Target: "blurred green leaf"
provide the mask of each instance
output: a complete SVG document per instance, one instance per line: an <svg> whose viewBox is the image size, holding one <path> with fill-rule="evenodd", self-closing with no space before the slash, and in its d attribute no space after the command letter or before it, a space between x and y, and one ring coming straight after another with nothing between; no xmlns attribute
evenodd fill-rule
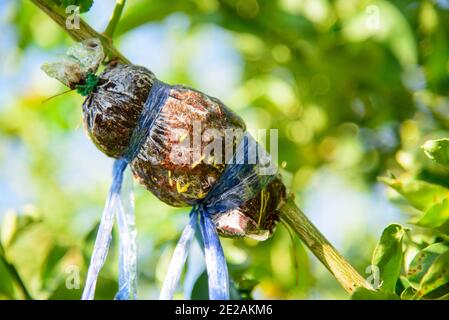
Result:
<svg viewBox="0 0 449 320"><path fill-rule="evenodd" d="M428 140L422 147L424 151L427 156L428 157L438 163L447 166L449 166L449 139L445 138L444 139L434 140Z"/></svg>
<svg viewBox="0 0 449 320"><path fill-rule="evenodd" d="M417 209L423 211L435 204L440 202L444 199L449 195L449 190L441 186L418 180L409 179L405 180L384 177L380 177L379 180L394 189L408 200L409 203Z"/></svg>
<svg viewBox="0 0 449 320"><path fill-rule="evenodd" d="M191 300L209 300L208 284L207 271L203 271L196 281L193 287L191 294ZM231 280L230 283L230 296L232 300L239 300L246 298L241 296L240 282L236 283ZM248 290L252 291L248 288L251 286L252 282L248 281L243 284L245 286L244 290L248 291ZM246 299L250 299L249 295Z"/></svg>
<svg viewBox="0 0 449 320"><path fill-rule="evenodd" d="M355 290L351 297L352 300L400 300L400 299L396 294L388 292L380 291L375 291L360 287Z"/></svg>
<svg viewBox="0 0 449 320"><path fill-rule="evenodd" d="M363 10L357 11L356 15L343 20L344 27L342 32L349 41L365 41L370 38L374 38L377 41L387 44L392 52L396 57L404 66L416 64L417 60L416 43L415 38L409 25L403 14L400 12L399 8L389 1L379 0L375 1L369 1L369 5Z"/></svg>
<svg viewBox="0 0 449 320"><path fill-rule="evenodd" d="M253 292L255 288L259 283L259 281L252 279L240 279L237 283L237 289L239 297L244 300L252 300L253 298Z"/></svg>
<svg viewBox="0 0 449 320"><path fill-rule="evenodd" d="M207 273L205 270L198 278L192 290L191 295L191 300L209 300L208 283Z"/></svg>
<svg viewBox="0 0 449 320"><path fill-rule="evenodd" d="M28 214L18 214L14 212L7 212L2 221L0 234L1 238L1 243L4 249L12 245L19 235L35 224L41 222L41 219Z"/></svg>
<svg viewBox="0 0 449 320"><path fill-rule="evenodd" d="M374 251L372 261L372 265L376 265L380 269L381 290L384 292L395 293L396 283L399 277L401 270L403 258L403 248L402 250L403 237L406 231L403 227L397 224L393 224L385 228L382 234L381 238Z"/></svg>
<svg viewBox="0 0 449 320"><path fill-rule="evenodd" d="M4 296L8 299L13 299L14 297L14 281L4 260L0 258L0 298L1 300L1 296Z"/></svg>
<svg viewBox="0 0 449 320"><path fill-rule="evenodd" d="M100 276L98 279L98 282L96 286L95 296L95 300L110 300L114 299L115 294L118 288L118 283L114 280L108 279ZM78 288L73 288L67 285L65 281L61 281L59 285L52 295L48 300L80 300L82 295L82 285Z"/></svg>
<svg viewBox="0 0 449 320"><path fill-rule="evenodd" d="M66 253L67 253L68 249L67 247L60 246L56 244L50 250L44 263L42 267L41 276L42 285L45 289L49 287L49 282L53 282L56 280L58 274L56 269L59 264Z"/></svg>
<svg viewBox="0 0 449 320"><path fill-rule="evenodd" d="M413 223L424 227L433 228L437 228L443 225L449 218L449 198L445 198L440 202L434 204L424 212L424 214L417 219L413 221Z"/></svg>

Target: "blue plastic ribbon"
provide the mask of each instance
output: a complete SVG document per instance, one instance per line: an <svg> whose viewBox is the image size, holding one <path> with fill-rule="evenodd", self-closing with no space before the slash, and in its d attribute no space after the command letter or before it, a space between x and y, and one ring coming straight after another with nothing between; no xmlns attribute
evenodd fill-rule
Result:
<svg viewBox="0 0 449 320"><path fill-rule="evenodd" d="M183 231L173 254L159 298L163 300L173 299L173 296L180 279L188 254L190 244L195 234L195 230L198 224L200 228L204 250L206 266L208 275L209 297L212 300L229 300L229 283L228 272L225 257L223 251L215 226L203 205L193 207L190 215L190 219L188 224Z"/></svg>
<svg viewBox="0 0 449 320"><path fill-rule="evenodd" d="M154 122L157 118L170 93L170 86L155 79L143 108L142 114L131 138L129 147L124 156L114 162L113 169L113 179L102 216L93 251L89 267L85 286L82 297L83 300L91 300L94 298L95 288L99 273L105 262L109 248L114 220L114 214L116 214L118 222L120 239L119 264L119 289L115 299L137 299L136 245L134 225L134 211L132 201L132 189L122 194L122 185L124 172L127 166L137 155L146 139L151 129Z"/></svg>
<svg viewBox="0 0 449 320"><path fill-rule="evenodd" d="M189 222L183 231L174 252L170 262L165 280L160 295L160 299L167 300L173 298L173 294L175 290L181 276L184 265L186 261L190 244L195 234L195 231L198 220L198 213L195 209L191 211Z"/></svg>
<svg viewBox="0 0 449 320"><path fill-rule="evenodd" d="M121 191L120 202L120 206L116 216L119 229L120 238L119 247L119 290L114 298L117 300L132 300L137 299L137 253L136 232L134 212L134 205L133 182L131 173L128 168L124 173L123 184Z"/></svg>
<svg viewBox="0 0 449 320"><path fill-rule="evenodd" d="M200 207L201 214L200 219L200 228L204 244L205 258L208 277L209 297L212 300L229 300L229 281L226 260L223 251L215 226L206 210L205 210Z"/></svg>

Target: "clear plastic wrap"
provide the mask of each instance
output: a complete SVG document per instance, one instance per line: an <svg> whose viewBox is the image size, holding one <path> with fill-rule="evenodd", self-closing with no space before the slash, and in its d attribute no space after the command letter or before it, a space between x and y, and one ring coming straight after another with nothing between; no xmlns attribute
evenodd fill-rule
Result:
<svg viewBox="0 0 449 320"><path fill-rule="evenodd" d="M90 39L76 44L67 50L66 54L55 61L43 64L41 68L50 76L60 81L67 86L72 89L85 81L87 74L96 72L100 64L104 58L104 54L101 43L98 39Z"/></svg>
<svg viewBox="0 0 449 320"><path fill-rule="evenodd" d="M218 236L235 237L249 236L261 240L266 239L272 232L278 220L277 210L285 199L285 188L274 169L268 174L263 169L267 164L272 166L269 155L246 133L244 122L221 102L198 91L179 85L171 86L157 80L153 74L143 67L117 64L109 66L96 80L83 105L83 117L86 130L97 147L107 155L117 159L114 166L113 181L101 222L89 270L83 298L93 299L96 279L106 257L113 223L113 215L117 214L121 239L120 288L116 298L135 298L135 234L132 210L124 210L122 183L124 170L129 165L135 179L167 204L175 206L192 206L189 223L183 233L174 253L160 297L165 299L172 298L186 261L188 248L197 227L201 232L209 281L210 299L229 299L229 283L225 258ZM82 85L87 81L85 76L78 84Z"/></svg>

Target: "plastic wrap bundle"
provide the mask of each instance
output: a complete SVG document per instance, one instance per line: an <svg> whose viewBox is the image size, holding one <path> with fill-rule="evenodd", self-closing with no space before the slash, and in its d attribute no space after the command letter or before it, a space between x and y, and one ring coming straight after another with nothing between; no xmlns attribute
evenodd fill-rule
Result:
<svg viewBox="0 0 449 320"><path fill-rule="evenodd" d="M102 152L115 159L113 171L113 180L102 217L88 273L83 299L93 299L96 280L106 258L115 214L119 225L120 246L119 290L116 299L136 299L136 251L133 208L131 188L122 188L123 175L128 164L135 179L163 201L172 206L192 206L189 222L183 232L173 255L160 295L161 299L171 299L178 283L187 257L189 245L198 226L202 237L209 284L209 295L211 299L229 299L229 282L226 263L218 235L229 237L252 237L263 241L271 234L278 220L277 212L285 198L285 189L268 155L245 130L244 122L220 101L190 88L179 85L172 86L157 80L153 74L143 67L119 64L111 65L98 76L94 75L102 56L102 48L97 40L91 39L71 49L69 64L66 58L42 67L48 74L87 96L83 106L83 118L85 127L91 139ZM68 66L72 69L78 65L82 67L74 81Z"/></svg>

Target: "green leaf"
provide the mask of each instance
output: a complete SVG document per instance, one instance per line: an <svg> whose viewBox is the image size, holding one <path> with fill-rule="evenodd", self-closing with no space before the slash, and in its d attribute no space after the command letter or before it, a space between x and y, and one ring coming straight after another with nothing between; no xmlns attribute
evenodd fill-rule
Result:
<svg viewBox="0 0 449 320"><path fill-rule="evenodd" d="M358 287L352 295L351 298L353 300L400 300L400 299L396 294L383 291L376 291L370 290L362 287Z"/></svg>
<svg viewBox="0 0 449 320"><path fill-rule="evenodd" d="M1 225L0 240L3 247L6 251L6 248L12 245L19 235L33 225L40 222L40 219L28 214L18 214L14 212L8 212L4 217Z"/></svg>
<svg viewBox="0 0 449 320"><path fill-rule="evenodd" d="M395 292L396 283L400 275L403 258L402 242L406 229L397 224L392 224L383 230L381 238L374 251L372 260L372 264L378 267L380 271L381 289L385 292Z"/></svg>
<svg viewBox="0 0 449 320"><path fill-rule="evenodd" d="M236 282L238 292L238 296L242 299L247 300L253 300L253 292L255 288L259 283L259 281L252 279L240 279L240 280Z"/></svg>
<svg viewBox="0 0 449 320"><path fill-rule="evenodd" d="M418 56L416 46L416 40L412 30L407 20L399 8L390 1L380 0L375 1L370 1L369 4L375 6L382 14L382 21L390 21L386 23L380 28L372 28L366 22L366 12L354 10L356 14L342 20L343 28L342 33L345 40L356 42L363 41L370 39L383 43L388 46L399 62L405 66L417 64Z"/></svg>
<svg viewBox="0 0 449 320"><path fill-rule="evenodd" d="M432 140L427 141L422 147L424 151L427 156L428 157L438 163L447 166L449 166L449 139L445 138L444 139Z"/></svg>
<svg viewBox="0 0 449 320"><path fill-rule="evenodd" d="M55 276L59 273L57 271L57 267L62 259L68 251L68 248L57 245L54 245L49 251L45 262L42 266L41 274L42 284L43 287L49 287L49 282L53 282L57 280Z"/></svg>
<svg viewBox="0 0 449 320"><path fill-rule="evenodd" d="M447 294L446 294L436 299L437 300L449 300L449 293Z"/></svg>
<svg viewBox="0 0 449 320"><path fill-rule="evenodd" d="M84 13L89 11L93 4L94 0L56 0L55 2L60 6L65 8L68 6L72 5L79 6L80 8L80 13Z"/></svg>
<svg viewBox="0 0 449 320"><path fill-rule="evenodd" d="M418 290L414 298L421 298L426 295L439 288L448 284L449 282L449 251L446 251L435 259L432 264L427 271L422 277Z"/></svg>
<svg viewBox="0 0 449 320"><path fill-rule="evenodd" d="M207 272L205 270L198 278L193 288L192 289L191 296L191 300L205 300L209 299L208 284Z"/></svg>
<svg viewBox="0 0 449 320"><path fill-rule="evenodd" d="M443 225L449 218L449 199L446 198L440 202L433 205L425 211L425 213L415 221L411 222L424 227L433 228L437 228Z"/></svg>
<svg viewBox="0 0 449 320"><path fill-rule="evenodd" d="M416 294L416 290L412 287L408 287L402 292L400 298L403 300L409 300L413 299L414 295Z"/></svg>
<svg viewBox="0 0 449 320"><path fill-rule="evenodd" d="M424 211L429 208L434 204L438 203L445 199L449 194L449 190L441 186L429 183L424 181L411 179L407 180L396 179L392 178L382 177L379 180L394 189L399 193L406 198L409 203L414 207L419 210Z"/></svg>
<svg viewBox="0 0 449 320"><path fill-rule="evenodd" d="M14 297L14 281L12 278L8 268L4 260L0 258L0 297L3 296L7 297L9 299L13 299Z"/></svg>
<svg viewBox="0 0 449 320"><path fill-rule="evenodd" d="M420 285L421 280L428 270L429 268L440 255L445 252L449 249L449 243L436 243L429 246L418 252L413 259L408 267L407 278L410 284L414 289L418 290Z"/></svg>
<svg viewBox="0 0 449 320"><path fill-rule="evenodd" d="M114 280L100 276L96 287L95 296L95 300L113 300L118 287L118 283ZM47 300L80 300L82 295L82 282L78 288L72 288L67 285L65 281L61 281L57 288Z"/></svg>

